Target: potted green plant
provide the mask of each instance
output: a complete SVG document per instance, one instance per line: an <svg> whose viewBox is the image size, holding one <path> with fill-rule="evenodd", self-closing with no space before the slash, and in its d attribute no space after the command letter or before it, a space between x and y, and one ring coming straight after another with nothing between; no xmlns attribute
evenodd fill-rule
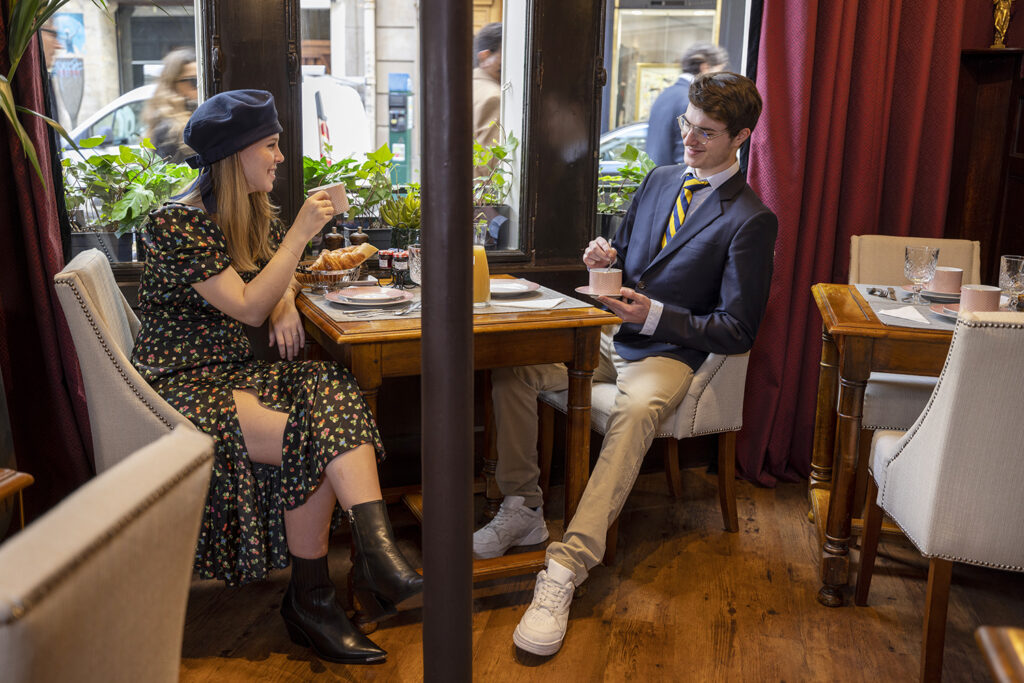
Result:
<svg viewBox="0 0 1024 683"><path fill-rule="evenodd" d="M304 186L306 190L325 184L337 182L345 182L350 205L344 225L346 232L364 231L370 235L370 242L379 248L388 248L391 228L380 224L379 209L381 202L392 197L392 186L390 178L393 155L386 143L373 152L368 153L362 163L353 158L344 158L335 162L323 157L319 159L303 157L303 170Z"/></svg>
<svg viewBox="0 0 1024 683"><path fill-rule="evenodd" d="M379 207L379 214L382 221L391 228L390 242L392 247L404 249L419 241L421 224L420 193L418 184L411 184L400 189L392 196L384 200Z"/></svg>
<svg viewBox="0 0 1024 683"><path fill-rule="evenodd" d="M510 207L504 203L511 191L514 177L515 153L520 143L511 131L507 133L499 127L499 138L492 144L486 146L475 140L473 147L473 166L479 171L473 182L473 194L474 208L473 217L474 241L489 248L497 246L498 240L497 229L510 217ZM505 221L495 221L502 216Z"/></svg>
<svg viewBox="0 0 1024 683"><path fill-rule="evenodd" d="M140 232L149 212L174 195L184 190L198 176L198 171L182 164L173 163L160 158L149 138L143 140L140 147L120 146L118 153L86 155L79 152L79 158L67 157L61 160L67 210L72 218L72 255L87 248L100 248L112 262L136 260L135 237ZM78 142L80 149L91 149L101 144L104 138L100 136Z"/></svg>
<svg viewBox="0 0 1024 683"><path fill-rule="evenodd" d="M614 174L601 175L598 179L597 212L599 216L599 234L609 239L613 236L632 199L634 193L648 173L655 168L655 164L646 153L627 143L621 157L627 163Z"/></svg>

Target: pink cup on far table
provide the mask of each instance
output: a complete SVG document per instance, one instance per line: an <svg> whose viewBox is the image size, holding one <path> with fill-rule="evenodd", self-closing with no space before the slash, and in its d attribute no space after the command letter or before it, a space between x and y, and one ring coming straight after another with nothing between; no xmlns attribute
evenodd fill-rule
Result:
<svg viewBox="0 0 1024 683"><path fill-rule="evenodd" d="M963 285L961 289L960 311L971 311L975 312L998 311L1001 292L999 287L984 285L975 285Z"/></svg>
<svg viewBox="0 0 1024 683"><path fill-rule="evenodd" d="M955 294L960 292L963 278L963 269L955 267L941 266L936 268L935 275L925 288L930 291Z"/></svg>

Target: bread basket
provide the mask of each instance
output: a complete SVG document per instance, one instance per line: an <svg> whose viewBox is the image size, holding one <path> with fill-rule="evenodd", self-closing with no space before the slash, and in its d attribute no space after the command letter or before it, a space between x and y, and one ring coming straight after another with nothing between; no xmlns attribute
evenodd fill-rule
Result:
<svg viewBox="0 0 1024 683"><path fill-rule="evenodd" d="M305 287L309 287L316 291L325 292L337 288L341 284L359 280L362 268L362 264L353 268L345 270L313 270L311 267L315 261L307 260L299 263L296 269L295 276L296 280Z"/></svg>

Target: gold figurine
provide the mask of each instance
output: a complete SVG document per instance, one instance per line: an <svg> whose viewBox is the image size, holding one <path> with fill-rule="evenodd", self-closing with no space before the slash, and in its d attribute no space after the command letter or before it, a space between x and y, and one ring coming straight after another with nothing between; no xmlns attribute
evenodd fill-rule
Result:
<svg viewBox="0 0 1024 683"><path fill-rule="evenodd" d="M993 0L994 12L995 41L991 48L1005 48L1005 36L1011 16L1011 6L1015 0Z"/></svg>

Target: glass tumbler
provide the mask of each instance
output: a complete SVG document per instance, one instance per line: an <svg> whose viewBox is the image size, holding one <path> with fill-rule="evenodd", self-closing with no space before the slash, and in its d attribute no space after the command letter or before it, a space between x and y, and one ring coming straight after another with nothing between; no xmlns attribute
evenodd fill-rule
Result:
<svg viewBox="0 0 1024 683"><path fill-rule="evenodd" d="M1024 255L1002 255L1000 261L999 287L1008 296L1010 310L1021 311L1021 295L1024 291Z"/></svg>
<svg viewBox="0 0 1024 683"><path fill-rule="evenodd" d="M421 245L417 243L409 246L409 275L411 280L416 284L422 286L422 249Z"/></svg>

